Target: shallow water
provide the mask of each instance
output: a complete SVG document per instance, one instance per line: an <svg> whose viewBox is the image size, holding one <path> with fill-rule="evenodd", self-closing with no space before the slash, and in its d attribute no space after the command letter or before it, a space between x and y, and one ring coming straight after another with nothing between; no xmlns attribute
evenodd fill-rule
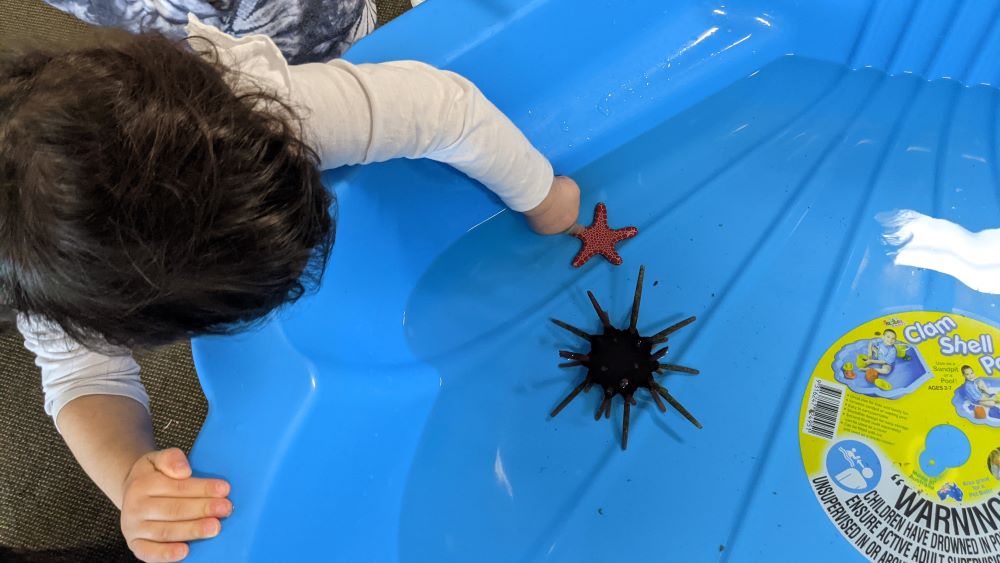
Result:
<svg viewBox="0 0 1000 563"><path fill-rule="evenodd" d="M640 234L619 247L625 265L616 268L598 258L577 271L568 265L580 244L574 239L534 237L515 214L504 213L473 229L435 262L415 289L407 311L406 331L413 351L440 372L441 389L413 463L403 507L399 553L404 561L604 561L625 556L637 561L662 560L681 552L684 560L713 560L738 552L740 534L781 534L777 541L808 543L810 525L828 525L807 486L795 429L806 380L823 351L842 333L882 313L915 309L952 310L995 323L1000 320L993 297L977 293L946 275L893 265L875 215L894 209L911 209L977 230L1000 223L997 184L997 90L860 70L786 56L573 174L583 188L586 223L596 201L607 202L611 227L638 225ZM639 330L646 335L693 313L699 322L674 335L667 361L700 368L702 375L667 374L660 380L705 426L699 431L671 409L664 416L641 391L632 418L628 451L620 451L622 404L616 397L610 420L593 421L599 394L581 395L553 420L547 414L583 378L583 368L558 369L557 350L584 350L584 342L548 323L550 316L595 332L600 325L584 293L590 288L618 326L626 323L639 265L647 266ZM857 557L846 541L829 553ZM820 519L796 517L799 509Z"/></svg>

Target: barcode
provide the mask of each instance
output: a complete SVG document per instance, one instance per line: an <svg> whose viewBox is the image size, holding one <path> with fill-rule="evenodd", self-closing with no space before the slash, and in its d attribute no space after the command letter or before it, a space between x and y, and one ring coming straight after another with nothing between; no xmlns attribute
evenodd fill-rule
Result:
<svg viewBox="0 0 1000 563"><path fill-rule="evenodd" d="M803 428L803 432L827 440L832 440L835 436L839 421L844 398L844 389L842 385L821 380L815 378L813 385Z"/></svg>

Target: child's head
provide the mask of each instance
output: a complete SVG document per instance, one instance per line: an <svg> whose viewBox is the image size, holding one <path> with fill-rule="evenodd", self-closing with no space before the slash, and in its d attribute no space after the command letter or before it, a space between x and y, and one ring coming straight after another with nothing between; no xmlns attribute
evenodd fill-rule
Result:
<svg viewBox="0 0 1000 563"><path fill-rule="evenodd" d="M974 371L972 367L968 365L963 365L961 368L962 375L964 376L966 380L971 380L975 379Z"/></svg>
<svg viewBox="0 0 1000 563"><path fill-rule="evenodd" d="M881 335L881 339L883 343L888 347L894 346L897 338L896 332L892 329L886 329Z"/></svg>
<svg viewBox="0 0 1000 563"><path fill-rule="evenodd" d="M17 56L0 56L0 302L26 313L44 316L59 324L73 337L90 343L96 335L118 344L151 345L200 334L222 333L251 321L300 296L322 273L333 240L332 197L320 182L316 155L300 141L292 111L269 94L259 91L234 93L228 86L227 71L159 35L142 35L111 44L60 53L35 52Z"/></svg>

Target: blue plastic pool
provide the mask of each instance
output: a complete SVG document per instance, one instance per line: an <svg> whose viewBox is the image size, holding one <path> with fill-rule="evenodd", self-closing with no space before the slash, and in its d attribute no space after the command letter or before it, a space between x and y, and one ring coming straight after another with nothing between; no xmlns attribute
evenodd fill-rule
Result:
<svg viewBox="0 0 1000 563"><path fill-rule="evenodd" d="M798 446L799 410L811 371L827 347L846 331L874 317L902 310L956 311L997 325L996 300L937 272L895 266L881 242L877 213L902 207L954 221L973 231L993 226L999 218L997 140L1000 71L1000 3L989 1L750 1L430 0L357 45L348 57L356 62L411 58L460 72L474 81L583 192L582 220L598 201L607 201L611 226L637 225L641 234L620 246L624 266L593 260L578 271L569 265L579 241L537 236L475 183L436 162L402 161L330 172L326 178L339 197L338 239L323 288L251 334L197 340L194 355L211 410L191 458L197 469L232 480L235 511L219 537L193 546L193 561L493 562L524 561L842 561L862 558L830 521L811 491ZM671 359L701 369L701 375L667 374L665 385L705 426L698 431L673 410L663 415L643 396L633 410L629 449L620 451L620 399L609 421L594 422L594 395L580 397L553 420L547 414L580 380L581 371L558 369L556 352L579 344L548 322L550 317L597 329L585 291L592 290L619 325L627 317L638 268L647 268L640 330L657 330L690 313L700 320L671 340Z"/></svg>

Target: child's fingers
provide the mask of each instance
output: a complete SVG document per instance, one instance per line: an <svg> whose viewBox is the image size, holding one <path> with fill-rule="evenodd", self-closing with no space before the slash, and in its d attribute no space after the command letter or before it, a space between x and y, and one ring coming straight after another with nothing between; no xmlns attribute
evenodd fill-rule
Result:
<svg viewBox="0 0 1000 563"><path fill-rule="evenodd" d="M152 480L146 493L151 497L199 498L223 498L229 495L230 487L226 481L218 479L197 478L179 479L172 479L162 475L157 475Z"/></svg>
<svg viewBox="0 0 1000 563"><path fill-rule="evenodd" d="M161 543L182 542L214 537L221 531L221 522L215 518L202 518L202 519L179 522L145 521L138 526L134 537L138 539L143 539Z"/></svg>
<svg viewBox="0 0 1000 563"><path fill-rule="evenodd" d="M144 539L134 539L129 542L129 547L135 556L142 561L146 563L171 563L176 561L180 561L187 557L189 550L187 545L183 543L161 543Z"/></svg>
<svg viewBox="0 0 1000 563"><path fill-rule="evenodd" d="M177 498L151 497L140 503L139 512L144 520L165 521L186 521L209 517L222 518L228 517L232 511L232 503L226 499L220 498Z"/></svg>

